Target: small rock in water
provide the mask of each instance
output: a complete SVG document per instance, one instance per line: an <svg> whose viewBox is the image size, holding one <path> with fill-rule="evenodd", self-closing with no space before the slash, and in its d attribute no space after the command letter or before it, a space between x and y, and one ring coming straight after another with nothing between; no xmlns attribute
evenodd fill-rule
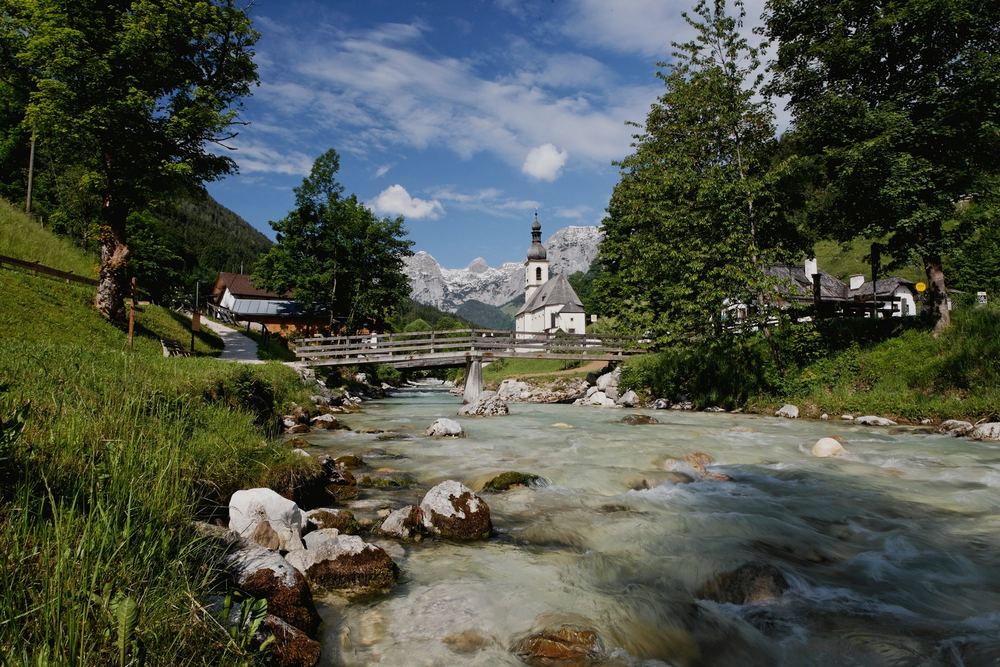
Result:
<svg viewBox="0 0 1000 667"><path fill-rule="evenodd" d="M705 408L704 412L715 413L724 413L725 409L721 407L717 406L709 406L711 407Z"/></svg>
<svg viewBox="0 0 1000 667"><path fill-rule="evenodd" d="M659 423L657 419L651 416L639 414L629 414L622 418L621 422L625 424L632 425L658 424Z"/></svg>
<svg viewBox="0 0 1000 667"><path fill-rule="evenodd" d="M851 421L853 421L854 417L853 415L849 414L844 414L840 416L842 420Z"/></svg>
<svg viewBox="0 0 1000 667"><path fill-rule="evenodd" d="M361 457L351 454L346 454L333 459L338 466L341 466L347 469L355 469L363 467L366 465Z"/></svg>
<svg viewBox="0 0 1000 667"><path fill-rule="evenodd" d="M419 507L409 505L391 512L382 522L379 529L384 535L406 539L412 539L420 535L423 529L422 524L422 512Z"/></svg>
<svg viewBox="0 0 1000 667"><path fill-rule="evenodd" d="M495 392L487 391L482 394L476 401L462 406L457 414L461 415L490 417L488 416L503 416L509 414L509 409L506 401L504 400Z"/></svg>
<svg viewBox="0 0 1000 667"><path fill-rule="evenodd" d="M467 629L467 630L449 635L443 638L443 642L452 651L459 654L470 654L475 653L495 643L495 639L486 636L474 629Z"/></svg>
<svg viewBox="0 0 1000 667"><path fill-rule="evenodd" d="M634 407L638 402L638 397L634 391L629 390L617 399L618 404L624 407Z"/></svg>
<svg viewBox="0 0 1000 667"><path fill-rule="evenodd" d="M697 597L724 603L739 604L739 605L764 602L779 598L789 586L782 572L770 564L755 562L747 563L732 571L719 574L702 586L697 593Z"/></svg>
<svg viewBox="0 0 1000 667"><path fill-rule="evenodd" d="M827 413L823 413L822 415L821 413L820 419L826 421L824 420L829 420L829 416Z"/></svg>
<svg viewBox="0 0 1000 667"><path fill-rule="evenodd" d="M811 452L813 456L822 458L829 457L836 457L841 456L847 452L838 440L829 437L825 437L818 440L812 447Z"/></svg>
<svg viewBox="0 0 1000 667"><path fill-rule="evenodd" d="M657 410L662 410L669 409L671 405L670 402L663 398L659 398L652 403L651 408Z"/></svg>
<svg viewBox="0 0 1000 667"><path fill-rule="evenodd" d="M465 433L460 424L454 420L446 418L439 418L432 423L425 432L425 435L433 437L464 437Z"/></svg>
<svg viewBox="0 0 1000 667"><path fill-rule="evenodd" d="M707 453L696 451L684 455L683 460L697 469L701 469L703 472L705 467L714 463L714 458Z"/></svg>
<svg viewBox="0 0 1000 667"><path fill-rule="evenodd" d="M570 424L562 422L557 422L550 425L554 428L566 429L570 429L575 428Z"/></svg>
<svg viewBox="0 0 1000 667"><path fill-rule="evenodd" d="M775 412L775 416L784 418L795 419L799 418L799 410L797 406L790 404L786 404Z"/></svg>
<svg viewBox="0 0 1000 667"><path fill-rule="evenodd" d="M960 436L965 435L974 428L973 424L967 421L957 420L946 420L940 425L939 430L944 433L949 433L956 436Z"/></svg>
<svg viewBox="0 0 1000 667"><path fill-rule="evenodd" d="M867 415L854 418L854 422L858 424L872 426L880 426L884 427L897 425L896 422L883 417L871 415Z"/></svg>
<svg viewBox="0 0 1000 667"><path fill-rule="evenodd" d="M557 626L550 626L517 641L512 645L510 651L524 662L533 667L548 667L558 665L582 665L599 664L605 654L601 639L595 628L573 624L564 624Z"/></svg>
<svg viewBox="0 0 1000 667"><path fill-rule="evenodd" d="M544 481L540 476L532 474L513 471L509 471L500 474L489 480L483 487L483 491L492 492L501 492L517 486L526 487L534 486Z"/></svg>
<svg viewBox="0 0 1000 667"><path fill-rule="evenodd" d="M1000 441L1000 422L992 422L988 423L984 423L974 427L968 434L971 439L989 441Z"/></svg>
<svg viewBox="0 0 1000 667"><path fill-rule="evenodd" d="M430 489L420 503L422 525L429 532L448 539L463 540L487 539L492 534L492 525L488 505L470 489L459 482L452 480L447 480Z"/></svg>

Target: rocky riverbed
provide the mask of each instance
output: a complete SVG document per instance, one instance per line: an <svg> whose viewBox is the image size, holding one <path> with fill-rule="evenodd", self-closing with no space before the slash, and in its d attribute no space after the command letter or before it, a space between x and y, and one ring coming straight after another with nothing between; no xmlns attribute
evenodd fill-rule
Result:
<svg viewBox="0 0 1000 667"><path fill-rule="evenodd" d="M310 457L328 456L335 470L354 479L353 490L327 507L319 522L342 528L309 527L302 541L306 552L331 538L349 552L371 544L392 561L380 558L381 585L364 592L322 583L294 548L285 556L313 587L324 664L438 665L442 664L801 665L988 665L1000 658L999 562L1000 446L903 427L872 427L846 420L808 421L783 418L638 409L610 410L510 402L510 415L493 417L456 416L461 402L445 392L407 391L349 415L351 430L316 429L300 436ZM470 541L434 519L445 505L473 520ZM426 434L439 417L457 421L466 437Z"/></svg>

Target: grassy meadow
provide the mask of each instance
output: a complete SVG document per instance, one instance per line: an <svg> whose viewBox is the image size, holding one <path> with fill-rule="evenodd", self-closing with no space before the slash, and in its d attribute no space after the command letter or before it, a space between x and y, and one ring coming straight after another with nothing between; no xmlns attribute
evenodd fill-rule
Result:
<svg viewBox="0 0 1000 667"><path fill-rule="evenodd" d="M275 482L302 464L275 440L277 417L289 401L305 401L309 393L292 370L273 363L252 367L220 363L209 356L221 350L221 341L208 331L197 338L194 358L163 358L159 337L189 341L186 323L165 309L147 305L138 314L134 350L126 349L126 334L104 322L92 307L93 289L5 268L0 273L0 665L102 665L123 664L207 665L244 663L248 656L203 606L209 594L223 587L215 546L195 533L192 520L223 516L230 493L240 488ZM58 247L57 240L4 204L0 253L21 256L36 242ZM92 260L69 245L42 261L79 272Z"/></svg>

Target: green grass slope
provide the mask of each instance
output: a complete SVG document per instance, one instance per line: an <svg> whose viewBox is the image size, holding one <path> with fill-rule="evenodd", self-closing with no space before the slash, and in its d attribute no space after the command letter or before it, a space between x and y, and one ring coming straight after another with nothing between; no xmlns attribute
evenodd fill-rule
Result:
<svg viewBox="0 0 1000 667"><path fill-rule="evenodd" d="M301 464L273 438L275 418L289 400L304 401L307 393L292 370L272 363L253 368L222 363L210 358L163 358L158 338L186 330L168 312L154 308L141 313L134 350L127 350L125 333L105 323L92 308L92 289L4 268L0 273L0 491L0 664L118 665L123 651L128 664L239 664L247 658L220 625L203 610L207 595L221 588L217 548L194 532L192 520L219 512L235 489L277 481ZM212 342L201 341L204 353L212 352ZM123 618L122 608L135 609Z"/></svg>
<svg viewBox="0 0 1000 667"><path fill-rule="evenodd" d="M860 274L870 279L871 268L868 258L870 252L871 242L863 239L857 239L845 246L833 241L820 241L815 244L814 250L819 268L845 281L851 275ZM882 258L881 276L897 276L914 282L923 281L926 277L921 267L915 263L908 264L895 270L886 269L891 259L887 256Z"/></svg>
<svg viewBox="0 0 1000 667"><path fill-rule="evenodd" d="M40 224L30 219L6 200L0 199L0 253L18 259L35 262L64 271L72 272L85 277L97 278L98 261L96 256L84 252L67 239L59 237L42 228Z"/></svg>

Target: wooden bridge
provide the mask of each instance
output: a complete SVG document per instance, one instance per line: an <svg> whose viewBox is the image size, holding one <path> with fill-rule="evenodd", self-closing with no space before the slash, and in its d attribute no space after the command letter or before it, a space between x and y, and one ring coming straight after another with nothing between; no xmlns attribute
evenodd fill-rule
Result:
<svg viewBox="0 0 1000 667"><path fill-rule="evenodd" d="M457 330L333 337L312 337L297 341L296 356L309 366L338 366L368 364L386 364L399 368L466 367L465 400L474 401L482 391L482 362L505 358L522 358L591 361L617 361L646 351L646 342L641 339L580 334L515 332L507 330L462 329Z"/></svg>

